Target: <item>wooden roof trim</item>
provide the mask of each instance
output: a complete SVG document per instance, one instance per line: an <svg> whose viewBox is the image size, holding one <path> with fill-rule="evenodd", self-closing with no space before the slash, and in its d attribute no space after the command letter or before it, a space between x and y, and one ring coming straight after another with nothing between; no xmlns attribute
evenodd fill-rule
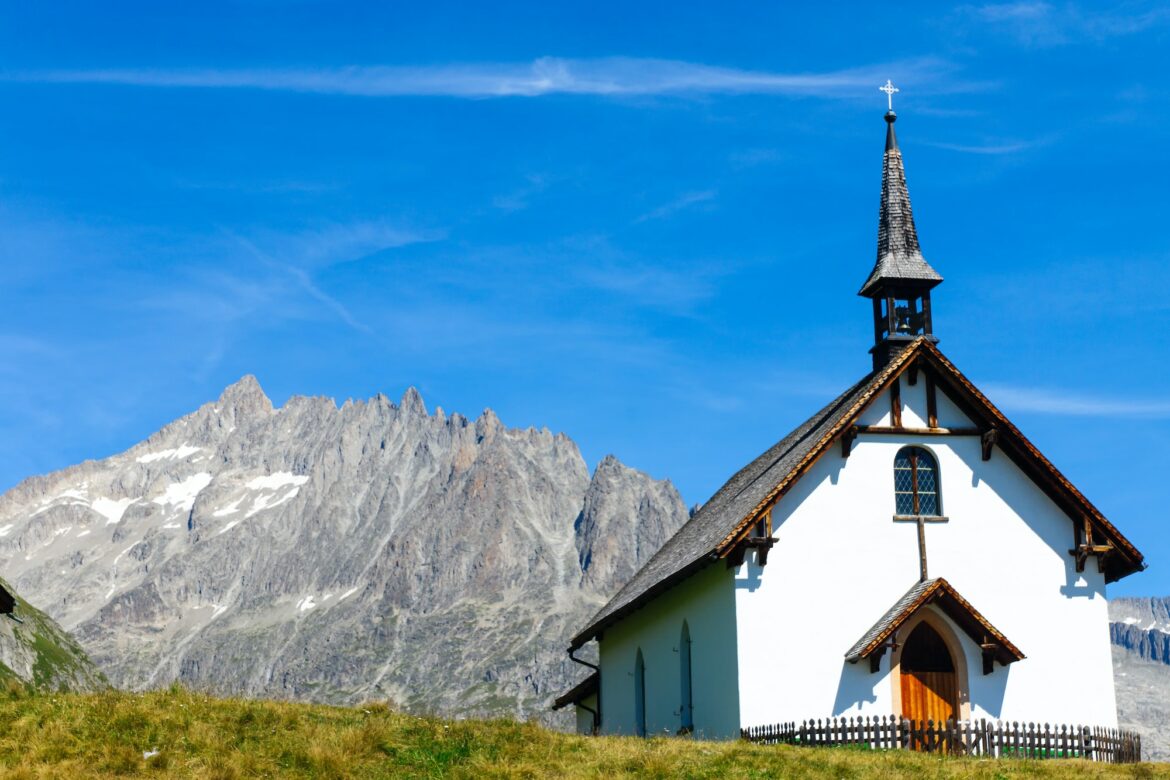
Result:
<svg viewBox="0 0 1170 780"><path fill-rule="evenodd" d="M818 441L792 470L736 526L720 543L716 550L719 557L726 557L734 546L744 537L763 512L767 510L820 459L830 444L841 436L882 392L921 355L940 367L939 379L956 381L959 390L974 399L975 417L991 416L990 423L1008 435L1040 469L1029 468L1027 462L1017 462L1024 470L1053 480L1058 491L1066 495L1089 516L1090 521L1116 543L1119 550L1131 563L1130 571L1108 580L1113 582L1126 574L1144 569L1144 556L1008 419L988 398L984 395L926 338L919 337L894 358L882 371L877 379ZM1074 523L1079 519L1075 513L1064 507ZM1010 443L1001 438L1000 445Z"/></svg>
<svg viewBox="0 0 1170 780"><path fill-rule="evenodd" d="M769 509L773 503L813 465L829 447L868 407L878 396L887 389L892 380L909 361L919 345L927 342L924 337L920 337L892 360L882 371L871 385L821 438L800 461L736 526L719 544L716 551L720 557L725 557L731 549L747 533L763 512Z"/></svg>
<svg viewBox="0 0 1170 780"><path fill-rule="evenodd" d="M924 341L924 351L945 369L950 376L960 384L961 389L973 397L994 419L994 423L1003 433L1007 433L1042 470L1089 516L1091 521L1110 537L1133 564L1136 570L1144 569L1144 555L1065 477L989 399L985 396L932 344ZM1000 447L1005 442L1001 438ZM1080 518L1073 516L1074 522Z"/></svg>
<svg viewBox="0 0 1170 780"><path fill-rule="evenodd" d="M915 599L857 654L857 659L865 659L880 648L920 609L944 595L954 600L958 607L977 623L986 635L994 640L1012 660L1023 660L1026 656L1001 632L996 628L943 578L938 578ZM944 605L940 603L940 607L960 628L964 628L959 620ZM963 629L978 642L982 639Z"/></svg>
<svg viewBox="0 0 1170 780"><path fill-rule="evenodd" d="M897 616L863 648L857 655L858 660L866 658L880 647L915 613L919 610L938 589L943 581L940 577L936 582L926 589Z"/></svg>
<svg viewBox="0 0 1170 780"><path fill-rule="evenodd" d="M1026 656L1003 634L997 629L969 602L965 599L943 578L939 578L940 588L962 608L965 613L975 620L986 633L990 637L1008 654L1012 656L1014 660L1023 660ZM941 607L946 611L945 606ZM973 637L978 641L978 637Z"/></svg>

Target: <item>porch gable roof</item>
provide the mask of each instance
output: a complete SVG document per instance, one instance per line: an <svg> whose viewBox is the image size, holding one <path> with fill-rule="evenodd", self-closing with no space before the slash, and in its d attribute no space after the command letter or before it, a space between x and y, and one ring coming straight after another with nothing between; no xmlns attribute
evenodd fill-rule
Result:
<svg viewBox="0 0 1170 780"><path fill-rule="evenodd" d="M1027 657L943 578L935 578L918 582L887 611L845 654L845 660L855 663L875 653L884 651L887 641L914 615L929 604L935 605L974 641L1004 666Z"/></svg>

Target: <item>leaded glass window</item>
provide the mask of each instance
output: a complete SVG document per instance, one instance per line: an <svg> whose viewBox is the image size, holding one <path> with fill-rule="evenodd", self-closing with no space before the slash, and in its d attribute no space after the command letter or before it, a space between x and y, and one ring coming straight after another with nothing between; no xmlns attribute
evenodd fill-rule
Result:
<svg viewBox="0 0 1170 780"><path fill-rule="evenodd" d="M940 508L937 469L937 463L931 454L923 448L914 446L901 449L895 459L894 469L896 508L897 515L940 515Z"/></svg>

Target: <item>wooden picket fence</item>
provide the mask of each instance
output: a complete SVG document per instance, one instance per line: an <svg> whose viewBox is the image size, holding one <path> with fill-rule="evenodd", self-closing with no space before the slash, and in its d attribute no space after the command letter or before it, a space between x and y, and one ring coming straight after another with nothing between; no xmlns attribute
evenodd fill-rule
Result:
<svg viewBox="0 0 1170 780"><path fill-rule="evenodd" d="M915 721L891 715L885 716L822 719L746 728L741 730L742 739L763 744L787 744L807 746L852 746L871 749L905 749L954 755L1039 759L1054 758L1078 758L1107 763L1135 763L1141 760L1141 739L1137 733L1125 730L1063 725L1056 727L1047 724L987 721L949 721L937 725L932 721Z"/></svg>

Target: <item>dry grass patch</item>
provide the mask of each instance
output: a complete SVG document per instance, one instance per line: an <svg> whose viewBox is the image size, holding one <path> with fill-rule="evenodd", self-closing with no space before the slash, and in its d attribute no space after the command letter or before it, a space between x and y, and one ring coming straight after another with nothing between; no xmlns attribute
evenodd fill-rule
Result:
<svg viewBox="0 0 1170 780"><path fill-rule="evenodd" d="M451 721L396 713L381 704L346 708L284 702L217 699L176 688L143 694L105 692L88 695L0 695L0 774L7 778L186 777L226 780L260 777L325 778L677 778L987 778L1101 778L1170 777L1170 765L1106 766L1077 762L1041 762L953 759L898 752L756 746L738 742L709 742L664 738L588 738L551 732L536 725L506 721Z"/></svg>

